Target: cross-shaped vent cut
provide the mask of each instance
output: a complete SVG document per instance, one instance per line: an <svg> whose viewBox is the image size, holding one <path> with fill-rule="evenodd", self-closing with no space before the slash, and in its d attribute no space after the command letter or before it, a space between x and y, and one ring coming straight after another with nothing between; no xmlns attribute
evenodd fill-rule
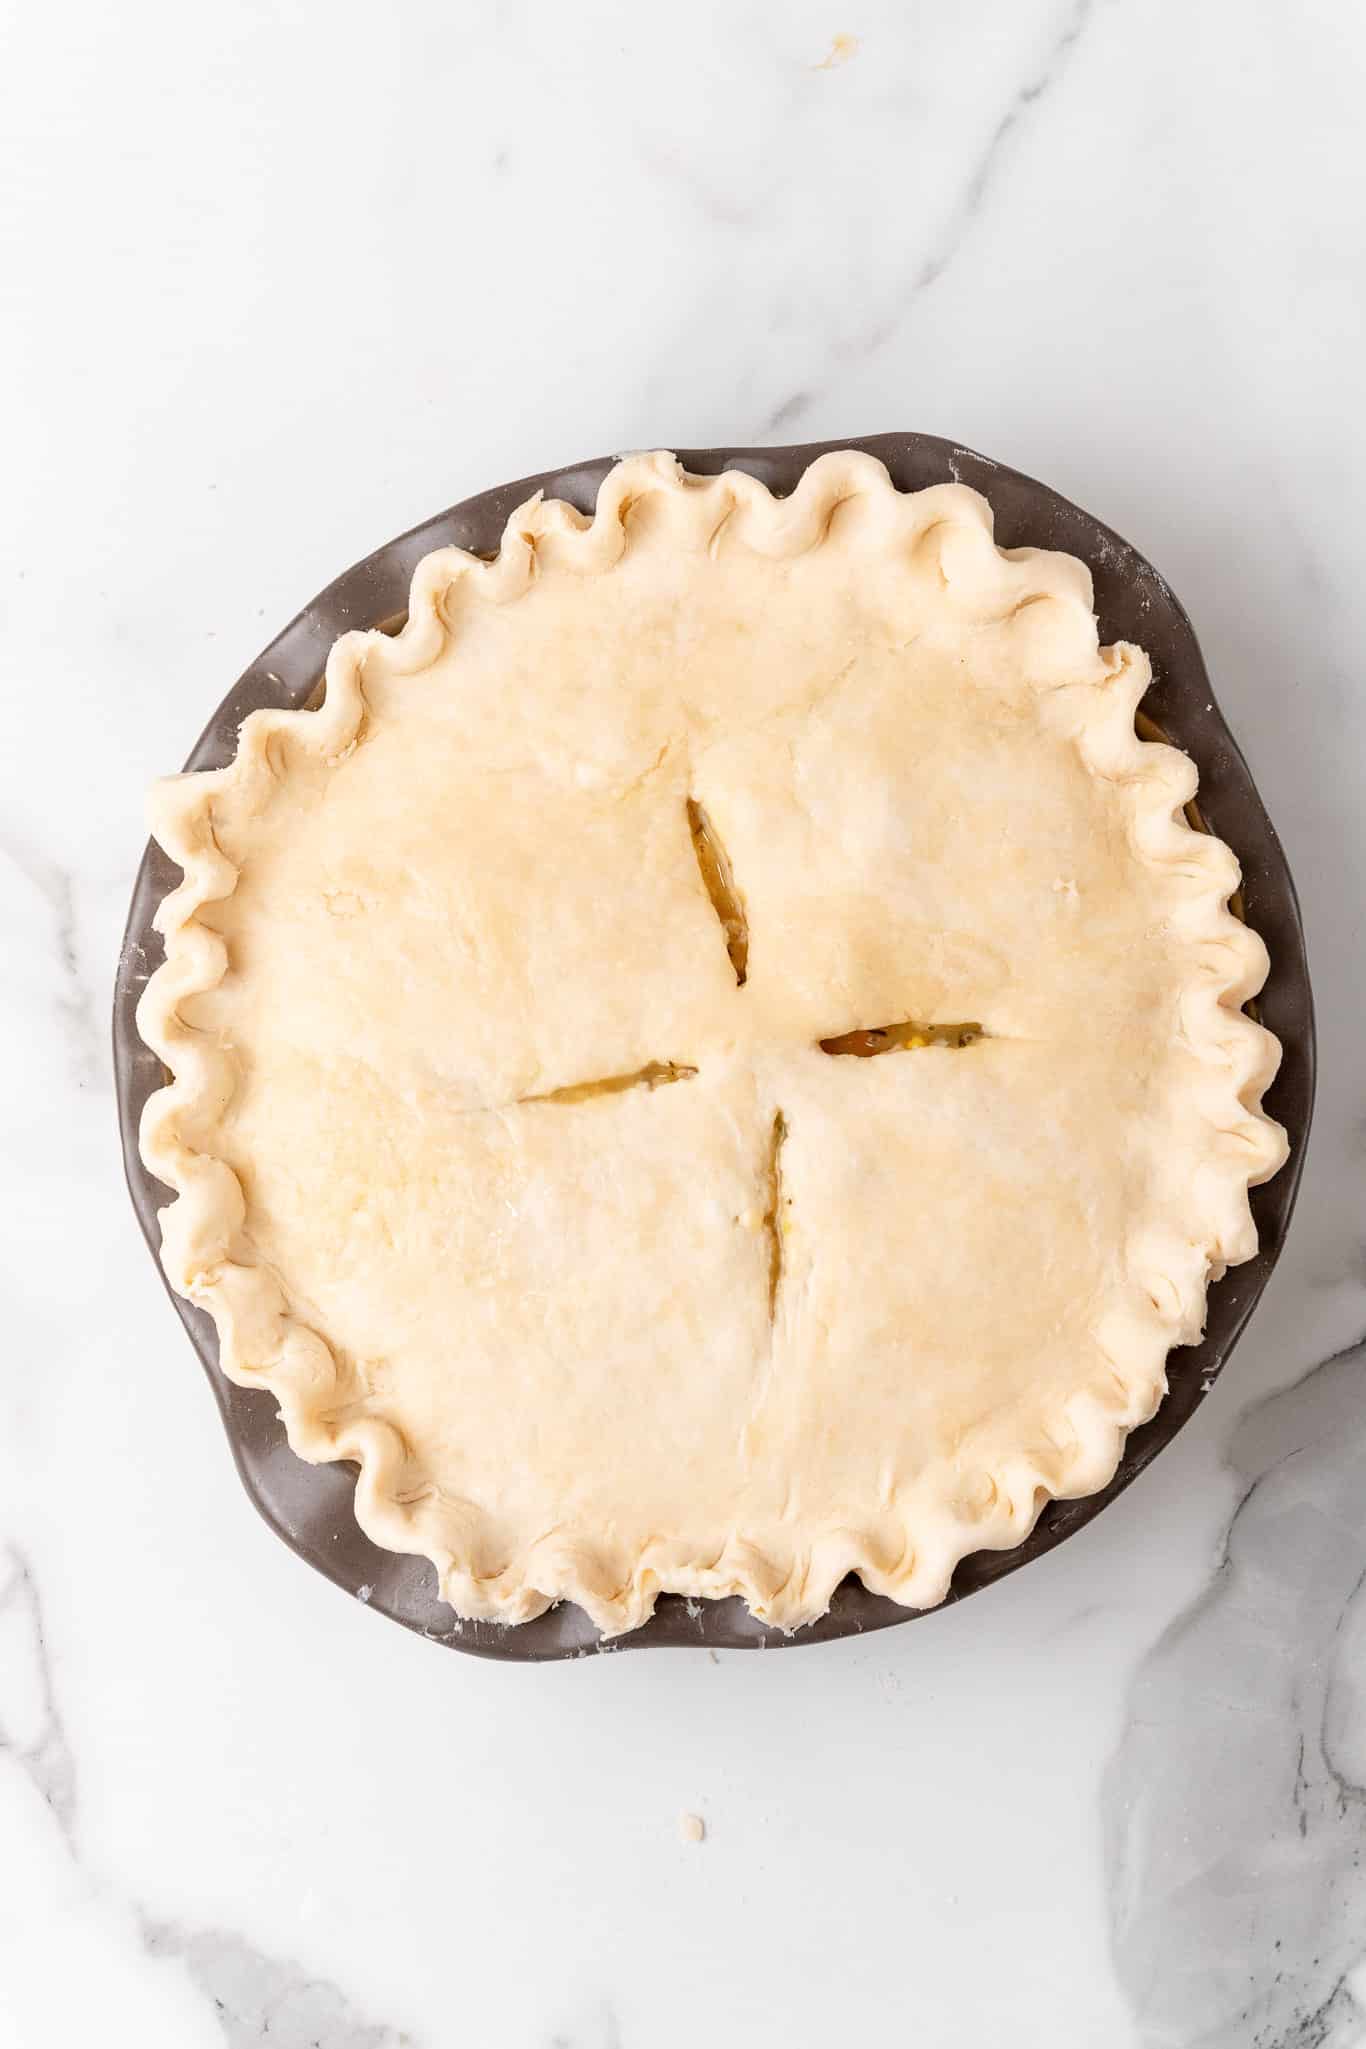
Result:
<svg viewBox="0 0 1366 2049"><path fill-rule="evenodd" d="M702 805L690 796L686 801L686 820L701 880L721 928L738 989L747 982L750 938L747 916L726 849ZM819 1049L827 1055L866 1058L887 1053L928 1048L965 1049L988 1035L976 1021L937 1023L907 1019L877 1027L858 1029L818 1040ZM785 1234L793 1199L783 1186L783 1154L789 1131L786 1114L780 1106L773 1113L764 1156L762 1228L768 1245L768 1313L770 1324L776 1320L783 1279ZM648 1091L696 1077L698 1065L672 1060L655 1060L629 1072L577 1082L518 1099L525 1104L572 1105L641 1088Z"/></svg>

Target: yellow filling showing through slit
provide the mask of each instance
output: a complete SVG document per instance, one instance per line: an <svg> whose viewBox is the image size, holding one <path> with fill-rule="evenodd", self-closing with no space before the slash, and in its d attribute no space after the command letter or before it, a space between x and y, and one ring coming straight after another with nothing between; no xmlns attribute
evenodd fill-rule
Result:
<svg viewBox="0 0 1366 2049"><path fill-rule="evenodd" d="M767 1205L763 1219L763 1226L769 1241L768 1308L770 1323L775 1319L782 1278L783 1253L782 1242L784 1201L781 1165L782 1150L787 1134L787 1123L780 1108L774 1115L769 1141L767 1171Z"/></svg>
<svg viewBox="0 0 1366 2049"><path fill-rule="evenodd" d="M698 867L711 904L722 927L728 954L739 986L743 986L747 978L749 939L747 919L725 850L704 810L694 799L689 798L686 805L687 817Z"/></svg>
<svg viewBox="0 0 1366 2049"><path fill-rule="evenodd" d="M908 1020L883 1027L853 1031L819 1041L820 1049L827 1054L871 1057L892 1051L917 1049L934 1046L958 1049L968 1046L986 1036L981 1025L975 1022L936 1024Z"/></svg>
<svg viewBox="0 0 1366 2049"><path fill-rule="evenodd" d="M639 1087L651 1089L693 1077L698 1072L695 1066L668 1061L647 1063L644 1067L629 1073L572 1084L540 1094L531 1095L518 1099L523 1103L545 1103L568 1104L620 1093Z"/></svg>

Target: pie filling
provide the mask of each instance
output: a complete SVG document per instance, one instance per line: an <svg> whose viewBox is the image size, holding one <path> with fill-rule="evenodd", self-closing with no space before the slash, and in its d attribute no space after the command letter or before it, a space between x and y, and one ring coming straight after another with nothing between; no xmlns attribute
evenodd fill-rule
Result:
<svg viewBox="0 0 1366 2049"><path fill-rule="evenodd" d="M785 1207L790 1206L791 1198L784 1196L782 1174L782 1153L787 1134L785 1114L779 1108L774 1114L769 1136L767 1160L767 1203L762 1220L769 1247L768 1278L768 1317L771 1325L776 1315L783 1268L783 1236L786 1225Z"/></svg>
<svg viewBox="0 0 1366 2049"><path fill-rule="evenodd" d="M161 1216L168 1278L214 1317L226 1374L272 1391L301 1456L357 1463L356 1514L376 1543L428 1558L456 1610L515 1624L571 1599L608 1634L638 1626L662 1591L742 1598L785 1630L818 1617L847 1573L911 1608L937 1603L966 1552L1017 1545L1048 1498L1088 1495L1112 1478L1126 1434L1161 1401L1168 1352L1199 1337L1208 1281L1257 1247L1246 1191L1284 1159L1284 1134L1259 1110L1279 1049L1244 1011L1267 971L1263 945L1228 909L1239 875L1227 847L1194 829L1192 764L1134 721L1150 672L1140 649L1100 647L1085 567L1048 551L995 548L988 505L956 484L901 495L875 461L849 453L817 460L786 500L741 475L689 479L668 456L630 457L604 480L593 518L536 499L513 515L496 559L447 550L419 565L403 631L344 636L315 710L252 714L231 767L158 786L153 831L185 876L157 913L167 959L146 987L138 1024L173 1079L146 1105L142 1156L176 1198Z"/></svg>
<svg viewBox="0 0 1366 2049"><path fill-rule="evenodd" d="M653 1089L693 1077L698 1071L696 1067L670 1061L653 1061L632 1072L563 1086L552 1090L519 1098L521 1103L549 1103L570 1104L612 1095L639 1088Z"/></svg>
<svg viewBox="0 0 1366 2049"><path fill-rule="evenodd" d="M739 987L746 983L749 951L749 932L743 902L736 888L729 861L719 838L701 805L694 798L688 797L686 811L696 860L708 897L721 925L729 958Z"/></svg>
<svg viewBox="0 0 1366 2049"><path fill-rule="evenodd" d="M985 1037L981 1024L973 1022L938 1024L906 1020L895 1024L868 1030L857 1030L819 1041L822 1052L833 1055L849 1055L866 1058L892 1051L918 1049L933 1046L962 1049Z"/></svg>

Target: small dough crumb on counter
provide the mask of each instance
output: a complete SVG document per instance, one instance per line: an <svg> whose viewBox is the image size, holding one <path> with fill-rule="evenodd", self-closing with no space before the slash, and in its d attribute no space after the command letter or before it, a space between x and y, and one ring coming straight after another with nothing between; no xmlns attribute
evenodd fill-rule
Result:
<svg viewBox="0 0 1366 2049"><path fill-rule="evenodd" d="M851 60L858 52L860 45L860 37L847 33L838 33L832 39L831 46L826 56L812 68L819 70L828 70L836 68Z"/></svg>
<svg viewBox="0 0 1366 2049"><path fill-rule="evenodd" d="M696 1813L684 1812L679 1815L679 1834L682 1841L693 1844L702 1843L706 1834L706 1828L703 1818Z"/></svg>

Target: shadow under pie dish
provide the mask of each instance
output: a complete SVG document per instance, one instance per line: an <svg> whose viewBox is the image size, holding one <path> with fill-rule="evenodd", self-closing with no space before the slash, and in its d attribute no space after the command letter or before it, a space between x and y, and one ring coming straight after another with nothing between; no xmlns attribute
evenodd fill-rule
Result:
<svg viewBox="0 0 1366 2049"><path fill-rule="evenodd" d="M548 498L515 509L495 561L447 550L420 562L403 633L350 635L331 652L321 707L255 712L226 767L160 787L155 830L186 878L158 913L169 951L139 1006L144 1038L176 1079L142 1110L144 1163L179 1195L164 1217L166 1272L213 1319L229 1379L272 1392L304 1457L358 1462L357 1515L385 1552L432 1559L457 1612L535 1630L551 1602L574 1602L607 1634L637 1629L661 1592L745 1601L763 1624L824 1634L854 1572L895 1616L942 1600L960 1559L1021 1545L1048 1499L1094 1497L1163 1394L1167 1352L1200 1336L1207 1278L1257 1249L1246 1190L1281 1164L1285 1135L1258 1107L1277 1041L1238 1009L1266 974L1262 942L1225 909L1239 873L1227 848L1183 819L1196 779L1187 756L1134 735L1148 664L1134 646L1099 647L1087 569L1063 555L994 545L988 505L957 482L900 492L866 450L795 462L784 498L741 469L704 479L657 455L612 467L578 509Z"/></svg>

